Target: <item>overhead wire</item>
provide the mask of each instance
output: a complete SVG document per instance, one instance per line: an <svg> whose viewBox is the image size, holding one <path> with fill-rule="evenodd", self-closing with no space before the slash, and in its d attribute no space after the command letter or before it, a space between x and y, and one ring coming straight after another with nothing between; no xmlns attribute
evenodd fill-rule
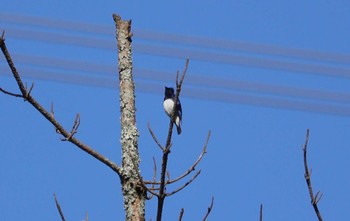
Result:
<svg viewBox="0 0 350 221"><path fill-rule="evenodd" d="M141 30L134 35L144 41L161 41L172 44L190 44L201 48L196 50L192 49L164 46L134 43L135 52L148 54L175 57L188 57L209 62L232 64L271 69L277 69L336 77L348 78L350 72L348 68L319 64L309 64L255 57L244 56L240 54L233 54L204 51L201 47L227 51L233 50L249 52L274 56L289 57L299 60L323 61L327 63L345 64L350 63L349 55L280 47L269 45L261 45L254 43L245 43L233 41L224 41L200 37L177 35ZM307 111L327 113L350 116L349 106L343 105L349 103L350 94L346 93L279 86L203 76L194 75L189 77L189 83L192 87L188 88L188 96L191 97L235 103L239 103ZM25 68L25 73L29 77L61 82L103 87L115 87L112 76L102 74L115 72L115 67L88 62L71 61L55 58L30 56L23 54L15 54L20 63L28 65L53 69L60 68L66 72L49 71L38 68ZM28 40L41 41L110 50L115 48L115 42L97 37L71 35L73 34L52 33L45 31L22 29L10 27L6 27L7 36ZM113 29L100 25L45 19L31 16L15 15L0 13L0 20L16 24L24 24L53 29L71 30L109 36ZM147 92L155 92L154 82L171 80L164 76L171 76L155 70L136 69L140 74L140 89ZM98 77L92 76L63 75L67 72L99 73ZM290 100L291 97L304 99L302 100ZM6 67L0 66L1 73ZM209 91L207 86L212 87ZM263 95L274 95L272 97ZM318 103L320 101L328 103Z"/></svg>
<svg viewBox="0 0 350 221"><path fill-rule="evenodd" d="M133 45L135 52L153 55L170 57L183 59L188 57L202 61L207 62L234 65L239 65L247 67L255 67L259 68L280 70L310 74L346 78L350 78L350 69L342 67L335 67L327 65L317 64L310 64L287 61L283 61L272 59L247 56L241 55L203 51L176 47L163 46L137 43ZM23 39L23 36L26 36L26 40L33 40L53 43L57 44L58 43L71 45L111 50L114 50L114 42L99 38L74 36L67 34L47 33L49 32L36 31L12 28L7 28L8 37Z"/></svg>
<svg viewBox="0 0 350 221"><path fill-rule="evenodd" d="M350 103L350 93L333 92L329 92L313 89L308 89L274 85L263 83L258 83L213 77L193 73L187 77L187 82L190 84L199 87L208 87L220 89L235 90L265 94L294 97L339 103ZM113 65L106 65L93 62L73 61L61 58L52 58L45 56L29 55L16 53L12 55L14 59L21 64L40 67L70 71L76 71L88 74L93 74L101 78L107 78L114 79L114 73L117 68ZM135 76L140 79L152 81L161 81L161 82L174 80L168 76L172 76L172 73L168 72L154 70L150 70L142 68L134 68Z"/></svg>
<svg viewBox="0 0 350 221"><path fill-rule="evenodd" d="M233 91L219 91L215 90L209 91L203 88L196 88L186 85L184 87L184 96L191 98L209 100L231 103L237 103L249 105L270 107L271 108L281 108L285 109L319 113L343 116L350 116L350 106L340 105L329 103L328 104L309 101L297 100L289 100L284 98L274 97L266 97L259 95L254 95L243 93L236 93ZM102 78L87 76L78 76L64 72L43 70L40 68L27 68L29 67L23 69L24 77L28 78L58 82L72 84L86 85L87 86L109 88L114 89L118 89L116 80L112 79ZM149 93L160 93L159 89L161 86L157 83L145 81L138 82L136 78L137 86L137 90ZM4 72L8 68L0 65L0 72Z"/></svg>
<svg viewBox="0 0 350 221"><path fill-rule="evenodd" d="M350 55L348 54L323 52L321 51L284 47L273 45L263 44L223 39L218 39L199 36L193 36L185 35L138 29L133 29L134 37L146 40L160 42L175 43L185 45L198 46L202 48L209 48L229 50L244 51L254 53L269 55L275 55L285 57L293 57L299 59L303 59L350 64ZM37 26L38 27L43 27L46 29L57 29L88 33L96 35L97 34L108 37L115 32L108 26L106 25L71 21L66 21L54 19L44 19L40 17L17 14L0 12L0 21L16 24Z"/></svg>

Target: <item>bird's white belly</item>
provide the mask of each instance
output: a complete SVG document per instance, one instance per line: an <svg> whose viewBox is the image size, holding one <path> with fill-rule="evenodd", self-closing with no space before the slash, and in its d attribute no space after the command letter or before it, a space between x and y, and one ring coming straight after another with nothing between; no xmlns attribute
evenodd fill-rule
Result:
<svg viewBox="0 0 350 221"><path fill-rule="evenodd" d="M170 117L172 113L174 106L174 102L170 99L168 99L163 102L164 109L167 115Z"/></svg>

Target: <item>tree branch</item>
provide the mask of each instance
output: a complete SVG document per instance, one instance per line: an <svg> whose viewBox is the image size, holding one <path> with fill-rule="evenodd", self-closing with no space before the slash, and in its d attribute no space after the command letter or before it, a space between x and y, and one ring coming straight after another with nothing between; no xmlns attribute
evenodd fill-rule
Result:
<svg viewBox="0 0 350 221"><path fill-rule="evenodd" d="M19 74L16 69L11 57L6 46L4 36L0 39L0 47L10 68L18 86L22 96L15 96L18 97L22 97L27 101L45 117L67 141L69 141L82 150L95 158L110 168L114 171L120 176L120 168L114 163L99 153L94 150L90 147L74 137L73 138L73 133L69 133L53 116L53 111L49 112L42 106L32 97L30 93L34 85L28 91L23 83L21 78ZM70 132L75 132L73 130ZM73 128L74 129L74 125Z"/></svg>
<svg viewBox="0 0 350 221"><path fill-rule="evenodd" d="M1 88L0 87L0 91L3 92L3 93L11 96L23 98L23 95L19 94L16 94L5 90Z"/></svg>
<svg viewBox="0 0 350 221"><path fill-rule="evenodd" d="M195 180L201 172L201 170L199 170L192 178L183 185L177 189L169 193L165 193L165 194L167 197L173 195L178 192L185 188L187 186Z"/></svg>
<svg viewBox="0 0 350 221"><path fill-rule="evenodd" d="M184 178L188 175L195 170L196 167L202 159L203 157L206 152L207 146L211 135L211 131L209 131L208 134L205 144L201 153L197 160L194 163L186 172L176 178L171 180L169 178L166 182L165 180L166 184L166 185L174 183ZM159 185L162 183L160 182L156 182L154 178L153 181L144 181L145 184Z"/></svg>
<svg viewBox="0 0 350 221"><path fill-rule="evenodd" d="M78 128L80 124L80 116L79 112L76 116L76 118L72 127L70 134L70 136L66 138L60 139L63 141L69 141L74 135L75 134L77 133ZM51 113L53 113L52 111Z"/></svg>
<svg viewBox="0 0 350 221"><path fill-rule="evenodd" d="M153 131L150 126L150 123L146 124L148 125L148 129L153 139L158 146L163 152L165 148L162 146L156 137Z"/></svg>
<svg viewBox="0 0 350 221"><path fill-rule="evenodd" d="M181 221L184 213L184 209L183 207L180 211L179 217L178 221Z"/></svg>
<svg viewBox="0 0 350 221"><path fill-rule="evenodd" d="M62 221L65 221L65 218L63 212L57 199L55 194L53 194L54 196L55 203L58 211L60 215Z"/></svg>
<svg viewBox="0 0 350 221"><path fill-rule="evenodd" d="M154 172L153 177L153 183L151 188L154 189L154 185L155 187L154 182L156 182L157 167L155 158L153 157ZM152 197L154 194L151 196Z"/></svg>
<svg viewBox="0 0 350 221"><path fill-rule="evenodd" d="M201 153L199 157L198 158L194 163L185 173L174 179L172 180L170 180L166 183L169 184L170 184L178 181L185 177L195 170L195 168L199 163L202 159L204 155L205 153L206 155L206 151L209 140L211 135L211 131L209 131L208 134L205 144Z"/></svg>
<svg viewBox="0 0 350 221"><path fill-rule="evenodd" d="M122 177L121 175L122 190L126 215L125 221L141 221L145 220L145 202L147 198L147 190L140 174L139 164L140 162L140 157L138 149L138 142L139 132L136 125L135 87L133 76L132 40L131 24L131 20L123 20L119 15L113 14L113 18L116 28L116 36L118 52L119 91L121 118L120 116L121 130L122 166Z"/></svg>
<svg viewBox="0 0 350 221"><path fill-rule="evenodd" d="M168 156L170 152L172 135L173 125L175 121L175 115L177 108L177 102L179 98L180 93L182 84L187 72L189 61L189 59L186 59L185 67L182 75L181 78L180 82L178 82L178 73L177 71L176 80L176 92L174 102L174 107L171 119L170 120L167 139L166 143L165 148L163 151L162 163L160 181L160 187L158 199L157 214L157 221L161 221L162 217L163 208L164 202L165 196L166 198L165 189L166 184L165 179L167 168Z"/></svg>
<svg viewBox="0 0 350 221"><path fill-rule="evenodd" d="M211 203L207 210L207 211L203 219L203 221L207 221L205 220L207 219L209 215L212 210L214 203L214 197L212 197Z"/></svg>
<svg viewBox="0 0 350 221"><path fill-rule="evenodd" d="M307 149L309 137L309 129L307 129L306 134L305 145L304 143L303 152L304 166L305 172L304 176L306 181L310 197L312 206L313 206L314 210L319 221L321 221L323 220L320 212L318 208L318 203L322 197L322 193L320 194L319 190L314 196L311 180L311 174L309 171L307 159Z"/></svg>

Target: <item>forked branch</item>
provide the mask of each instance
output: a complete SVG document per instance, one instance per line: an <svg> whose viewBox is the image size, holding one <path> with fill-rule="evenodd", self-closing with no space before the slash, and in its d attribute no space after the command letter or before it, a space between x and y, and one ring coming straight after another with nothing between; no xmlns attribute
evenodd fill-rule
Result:
<svg viewBox="0 0 350 221"><path fill-rule="evenodd" d="M185 67L181 77L180 81L178 81L178 73L177 71L176 80L176 92L174 102L174 108L173 113L171 117L169 125L168 134L165 147L163 150L162 165L161 169L160 182L160 186L158 199L157 214L157 221L161 221L164 202L165 196L166 198L165 189L166 184L165 179L167 168L168 156L170 152L172 136L173 125L175 121L175 114L177 110L177 101L178 101L181 90L182 84L187 72L189 61L189 59L186 59Z"/></svg>
<svg viewBox="0 0 350 221"><path fill-rule="evenodd" d="M31 92L34 84L28 89L23 82L19 74L16 69L5 43L4 33L0 39L0 47L5 58L9 66L17 84L21 93L22 94L17 94L11 93L3 89L0 90L2 92L8 95L16 97L20 97L27 101L47 119L64 138L62 139L69 141L82 150L92 156L98 160L103 163L114 171L120 176L120 167L96 151L73 136L77 131L78 127L80 123L80 118L78 114L77 116L72 129L70 133L54 118L53 105L51 108L51 112L48 111L31 96Z"/></svg>
<svg viewBox="0 0 350 221"><path fill-rule="evenodd" d="M180 191L190 184L198 177L201 172L201 170L199 170L192 178L180 187L173 191L169 193L166 193L165 196L167 197L173 195L178 192Z"/></svg>
<svg viewBox="0 0 350 221"><path fill-rule="evenodd" d="M306 181L310 197L312 206L313 206L314 210L319 221L321 221L323 220L320 212L318 207L318 203L322 197L322 193L321 193L318 191L314 196L311 180L311 174L309 171L307 159L307 149L309 137L309 129L307 129L305 143L303 148L303 152L304 166L305 172L304 176Z"/></svg>
<svg viewBox="0 0 350 221"><path fill-rule="evenodd" d="M174 183L186 177L194 171L196 167L202 159L206 151L207 147L210 137L211 132L209 131L205 144L201 153L197 160L193 164L188 170L178 177L171 180L169 171L167 169L168 158L172 144L172 132L178 107L177 106L184 79L186 75L189 63L189 59L187 59L185 65L183 72L181 76L179 76L179 72L177 72L176 77L176 91L174 101L174 107L170 121L169 126L167 138L165 146L162 146L148 123L148 128L151 135L153 139L158 146L163 152L161 170L160 178L159 182L154 179L151 181L143 181L145 184L152 185L152 187L147 189L147 191L158 197L157 217L156 221L161 221L164 202L165 198L170 196L180 191L193 182L197 178L201 171L199 170L194 176L181 186L173 191L166 193L166 185ZM203 220L206 220L206 218L209 214L213 205L213 200L212 203L208 210L207 214ZM182 208L180 215L179 220L183 220L182 219L184 211ZM154 193L157 189L158 193ZM157 188L154 187L156 184Z"/></svg>
<svg viewBox="0 0 350 221"><path fill-rule="evenodd" d="M174 179L169 179L165 181L166 183L166 185L174 183L186 177L196 169L196 167L200 162L203 158L206 153L208 143L211 135L211 131L209 131L207 137L205 144L201 153L198 158L188 170L186 171L181 175ZM158 182L154 179L151 181L144 181L145 184L159 185L162 183L158 181Z"/></svg>

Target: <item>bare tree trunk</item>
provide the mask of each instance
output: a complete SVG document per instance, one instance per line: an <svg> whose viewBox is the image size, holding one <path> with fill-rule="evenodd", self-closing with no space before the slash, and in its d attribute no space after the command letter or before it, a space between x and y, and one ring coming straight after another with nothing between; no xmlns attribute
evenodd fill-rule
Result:
<svg viewBox="0 0 350 221"><path fill-rule="evenodd" d="M121 126L122 161L121 178L122 190L124 201L124 208L126 212L126 221L141 221L145 220L145 208L146 192L140 176L139 165L140 159L138 149L138 139L139 133L136 126L136 115L134 85L132 73L131 27L131 21L123 21L119 16L114 14L113 18L116 24L117 32L118 56L119 79L120 93Z"/></svg>

